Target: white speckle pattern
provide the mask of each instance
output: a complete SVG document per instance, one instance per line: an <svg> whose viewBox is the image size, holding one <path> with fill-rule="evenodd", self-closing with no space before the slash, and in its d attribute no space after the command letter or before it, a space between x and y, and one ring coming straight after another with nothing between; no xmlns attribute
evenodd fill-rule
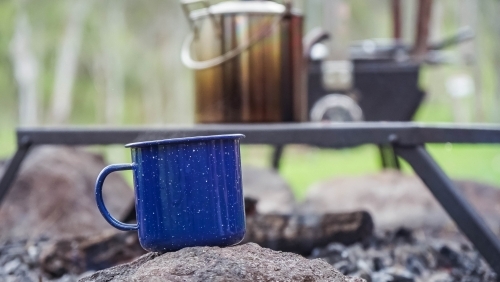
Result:
<svg viewBox="0 0 500 282"><path fill-rule="evenodd" d="M238 243L244 237L245 227L244 208L241 178L239 139L227 139L213 140L183 143L159 144L132 148L132 159L135 164L134 179L136 189L136 201L137 215L141 245L149 251L173 251L189 246L226 246Z"/></svg>

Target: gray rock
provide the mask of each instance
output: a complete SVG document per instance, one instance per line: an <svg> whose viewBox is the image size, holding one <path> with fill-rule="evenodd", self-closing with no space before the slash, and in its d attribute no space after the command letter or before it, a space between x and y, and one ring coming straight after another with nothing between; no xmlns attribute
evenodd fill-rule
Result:
<svg viewBox="0 0 500 282"><path fill-rule="evenodd" d="M414 229L419 228L428 228L442 230L456 230L455 226L449 217L424 184L417 176L405 174L395 171L385 171L381 173L359 177L350 177L338 178L317 183L310 188L306 197L299 209L303 212L321 213L332 212L348 212L362 209L367 211L372 215L376 228L381 230L403 227ZM490 186L469 181L456 181L461 191L486 219L495 232L500 230L500 190Z"/></svg>
<svg viewBox="0 0 500 282"><path fill-rule="evenodd" d="M100 271L79 281L83 282L140 281L201 281L205 282L216 281L324 281L333 282L337 281L352 282L364 281L363 279L344 276L323 260L316 259L310 260L296 254L273 251L268 249L262 248L254 243L224 248L212 247L198 247L186 248L176 252L162 254L156 253L150 253L145 255L133 262Z"/></svg>
<svg viewBox="0 0 500 282"><path fill-rule="evenodd" d="M0 239L15 237L34 237L44 235L52 237L79 235L83 236L101 232L108 229L113 229L103 218L97 208L94 196L94 189L95 181L99 173L106 165L101 156L81 149L66 147L57 147L45 146L34 149L28 156L22 166L17 178L3 202L0 208ZM119 174L111 174L106 181L103 193L108 208L114 216L121 217L125 215L133 201L133 191Z"/></svg>
<svg viewBox="0 0 500 282"><path fill-rule="evenodd" d="M13 274L16 269L21 265L21 262L18 258L7 263L3 266L4 272L8 274Z"/></svg>
<svg viewBox="0 0 500 282"><path fill-rule="evenodd" d="M288 184L277 172L269 168L262 168L245 165L242 169L243 184L244 196L257 200L257 212L263 214L275 213L282 214L290 214L295 210L296 204L295 198L290 186Z"/></svg>

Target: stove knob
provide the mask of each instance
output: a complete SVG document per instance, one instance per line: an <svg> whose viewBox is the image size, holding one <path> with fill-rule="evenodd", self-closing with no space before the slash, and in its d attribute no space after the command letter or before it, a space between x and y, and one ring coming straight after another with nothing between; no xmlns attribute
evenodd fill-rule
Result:
<svg viewBox="0 0 500 282"><path fill-rule="evenodd" d="M310 117L311 121L317 122L322 121L345 122L354 122L363 120L363 114L361 109L357 103L353 99L348 96L340 94L329 94L324 96L315 103L311 110Z"/></svg>

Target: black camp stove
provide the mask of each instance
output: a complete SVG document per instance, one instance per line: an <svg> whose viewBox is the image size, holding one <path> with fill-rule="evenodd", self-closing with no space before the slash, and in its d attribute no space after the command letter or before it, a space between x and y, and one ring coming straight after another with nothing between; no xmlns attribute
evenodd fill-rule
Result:
<svg viewBox="0 0 500 282"><path fill-rule="evenodd" d="M310 120L314 122L322 121L329 122L389 121L411 121L422 102L426 93L419 88L419 75L422 64L410 60L402 61L395 60L392 53L383 53L386 55L372 58L357 54L358 58L348 61L335 61L311 60L308 65L308 81L307 88L308 110ZM380 153L382 167L387 168L400 169L399 160L390 146L378 145ZM276 146L272 158L272 165L275 169L279 168L283 150L283 146ZM343 147L326 146L337 148Z"/></svg>
<svg viewBox="0 0 500 282"><path fill-rule="evenodd" d="M449 59L444 56L441 49L449 47L469 40L474 37L474 32L468 28L463 28L450 37L429 45L424 53L419 58L412 54L413 50L411 46L402 44L397 40L386 40L382 43L375 40L366 40L352 44L349 50L350 54L349 61L339 61L325 60L327 50L320 42L330 38L326 32L317 31L315 44L311 47L307 56L309 60L308 71L307 97L309 114L312 121L328 120L333 121L408 121L412 120L426 93L419 86L419 77L421 68L424 64L436 65L449 63Z"/></svg>
<svg viewBox="0 0 500 282"><path fill-rule="evenodd" d="M320 60L316 60L310 63L308 75L308 103L311 120L360 121L410 121L419 107L426 93L420 89L418 84L419 78L420 64L409 61L405 62L383 59L355 59L342 65L337 69L333 66L329 68L324 66L329 63ZM346 89L339 88L335 89L327 88L325 81L328 76L350 76L351 84L350 88ZM344 100L339 96L345 95ZM334 97L338 98L335 103Z"/></svg>

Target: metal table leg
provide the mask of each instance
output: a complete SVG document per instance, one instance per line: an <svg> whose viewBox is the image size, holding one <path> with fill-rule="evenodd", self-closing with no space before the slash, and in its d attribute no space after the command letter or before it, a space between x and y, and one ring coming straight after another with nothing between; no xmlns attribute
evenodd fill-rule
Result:
<svg viewBox="0 0 500 282"><path fill-rule="evenodd" d="M284 146L282 145L277 145L279 146L275 146L274 149L272 157L272 165L273 169L278 170L279 170L281 158L283 153Z"/></svg>
<svg viewBox="0 0 500 282"><path fill-rule="evenodd" d="M16 177L20 167L23 161L28 153L31 146L30 142L26 142L19 145L17 150L15 154L10 161L9 161L1 179L0 180L0 204L1 204L8 191Z"/></svg>
<svg viewBox="0 0 500 282"><path fill-rule="evenodd" d="M399 161L396 155L392 146L388 145L380 145L378 146L381 158L382 166L385 169L390 168L398 170L400 170L400 166Z"/></svg>
<svg viewBox="0 0 500 282"><path fill-rule="evenodd" d="M421 146L411 146L407 147L399 146L395 146L395 152L409 163L450 216L455 222L460 229L469 239L474 245L496 273L500 273L500 242L476 210L470 204L424 148Z"/></svg>

